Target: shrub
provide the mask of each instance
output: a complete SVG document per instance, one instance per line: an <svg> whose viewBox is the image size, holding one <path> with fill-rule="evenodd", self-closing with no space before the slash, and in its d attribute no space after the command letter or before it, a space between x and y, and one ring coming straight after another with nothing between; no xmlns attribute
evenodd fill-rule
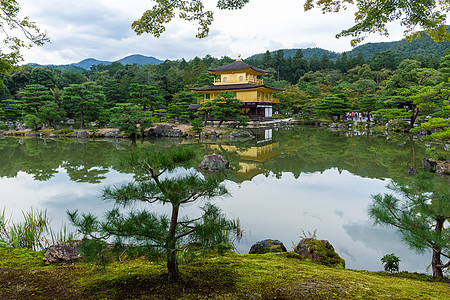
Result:
<svg viewBox="0 0 450 300"><path fill-rule="evenodd" d="M390 253L392 254L388 254L384 255L381 259L382 264L383 262L384 270L387 272L391 272L389 273L395 272L399 272L399 264L400 260L399 257L395 256L394 253Z"/></svg>

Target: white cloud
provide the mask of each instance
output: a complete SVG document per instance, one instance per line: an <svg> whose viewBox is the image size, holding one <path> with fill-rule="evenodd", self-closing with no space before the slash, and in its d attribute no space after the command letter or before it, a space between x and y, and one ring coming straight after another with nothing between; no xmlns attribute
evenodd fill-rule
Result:
<svg viewBox="0 0 450 300"><path fill-rule="evenodd" d="M282 48L302 48L315 46L338 52L350 50L349 38L337 40L334 35L353 24L353 16L351 11L335 14L322 15L318 10L305 13L300 0L279 0L275 6L272 0L251 1L244 9L235 11L218 11L215 7L216 0L205 0L205 8L214 10L215 14L209 37L202 39L196 39L197 25L176 18L166 26L166 32L158 39L148 34L137 36L131 27L132 22L140 17L142 13L153 5L151 1L131 0L81 0L73 1L49 0L24 0L21 4L24 12L51 36L52 43L40 48L35 48L25 51L25 62L50 63L58 64L75 62L91 57L101 60L116 60L128 55L137 53L162 59L190 59L196 56L203 57L208 54L217 57L227 56L235 57L239 54L245 57L268 50L276 50ZM400 39L402 34L395 28L391 40ZM370 41L386 40L386 38L371 37Z"/></svg>

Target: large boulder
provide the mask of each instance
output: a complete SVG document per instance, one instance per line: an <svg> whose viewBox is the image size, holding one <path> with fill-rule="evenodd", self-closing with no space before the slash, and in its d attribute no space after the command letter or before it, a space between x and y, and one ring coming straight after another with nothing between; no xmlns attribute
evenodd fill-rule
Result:
<svg viewBox="0 0 450 300"><path fill-rule="evenodd" d="M159 124L155 129L155 133L159 136L165 136L163 137L169 136L169 132L174 128L171 125L167 124Z"/></svg>
<svg viewBox="0 0 450 300"><path fill-rule="evenodd" d="M205 155L203 160L198 166L199 169L201 169L209 171L219 171L225 169L227 164L225 160L221 155L216 154L212 154L210 155Z"/></svg>
<svg viewBox="0 0 450 300"><path fill-rule="evenodd" d="M117 129L113 129L106 131L103 133L104 137L114 137L116 136L121 132Z"/></svg>
<svg viewBox="0 0 450 300"><path fill-rule="evenodd" d="M298 243L294 249L295 252L303 257L311 259L316 262L325 265L333 267L340 267L345 268L345 260L340 257L335 251L332 245L326 240L319 240L311 238L304 238Z"/></svg>
<svg viewBox="0 0 450 300"><path fill-rule="evenodd" d="M249 253L250 254L259 254L272 253L287 252L287 250L283 243L281 241L277 240L269 239L265 239L267 240L260 241L251 246Z"/></svg>
<svg viewBox="0 0 450 300"><path fill-rule="evenodd" d="M168 134L169 137L181 137L183 136L183 132L179 129L171 129Z"/></svg>
<svg viewBox="0 0 450 300"><path fill-rule="evenodd" d="M427 171L432 171L432 172L436 171L437 161L438 160L432 159L428 159L424 157L422 159L422 167Z"/></svg>
<svg viewBox="0 0 450 300"><path fill-rule="evenodd" d="M254 136L249 131L245 130L242 130L237 132L233 132L230 134L230 138L234 139L238 138L242 139L243 138L254 138Z"/></svg>
<svg viewBox="0 0 450 300"><path fill-rule="evenodd" d="M450 161L439 161L435 159L430 158L430 159L424 157L422 160L422 165L424 169L424 170L434 172L439 175L450 175Z"/></svg>
<svg viewBox="0 0 450 300"><path fill-rule="evenodd" d="M45 254L43 258L44 263L48 265L48 264L59 263L68 263L77 260L81 258L81 256L78 250L79 243L66 243L64 244L57 244L49 247Z"/></svg>
<svg viewBox="0 0 450 300"><path fill-rule="evenodd" d="M76 138L89 138L90 136L90 134L86 131L76 131L72 133L71 137Z"/></svg>
<svg viewBox="0 0 450 300"><path fill-rule="evenodd" d="M436 174L441 175L450 175L450 161L445 161L447 162L439 162L436 167Z"/></svg>

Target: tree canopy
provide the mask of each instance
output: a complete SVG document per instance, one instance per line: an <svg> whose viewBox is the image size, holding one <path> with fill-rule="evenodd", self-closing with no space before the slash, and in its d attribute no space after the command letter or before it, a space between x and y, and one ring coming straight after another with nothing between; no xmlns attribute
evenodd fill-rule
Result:
<svg viewBox="0 0 450 300"><path fill-rule="evenodd" d="M391 183L387 187L395 193L383 195L379 194L372 196L373 202L369 209L369 215L373 220L375 224L392 226L396 228L401 235L404 242L413 249L419 252L424 252L425 249L431 249L433 253L431 265L434 277L443 277L443 269L450 267L450 261L442 264L441 257L450 258L450 231L448 227L448 223L450 219L450 189L446 183L439 183L437 179L432 174L426 173L420 173L411 184L403 184Z"/></svg>
<svg viewBox="0 0 450 300"><path fill-rule="evenodd" d="M17 0L10 0L6 1L0 1L0 26L4 37L0 53L0 74L8 71L15 65L22 60L21 49L35 46L39 46L49 41L48 36L40 31L36 24L27 17L20 17L20 8Z"/></svg>
<svg viewBox="0 0 450 300"><path fill-rule="evenodd" d="M336 13L346 9L350 6L356 6L355 23L351 28L344 30L336 35L337 38L348 36L354 37L351 43L354 47L370 33L379 33L387 36L389 34L386 24L393 21L400 20L400 24L405 28L405 35L411 39L421 37L416 27L419 27L426 31L428 35L437 41L443 41L450 38L446 28L446 15L450 10L450 0L433 1L411 0L380 0L376 1L368 0L305 0L304 10L308 11L316 7L320 8L323 13ZM158 37L167 29L163 26L173 20L177 13L181 19L197 22L199 26L196 37L203 38L209 35L209 28L213 20L213 12L204 9L203 0L153 0L157 3L150 9L144 12L141 18L133 22L132 26L138 35L146 32ZM242 9L250 0L217 0L217 7L222 10Z"/></svg>

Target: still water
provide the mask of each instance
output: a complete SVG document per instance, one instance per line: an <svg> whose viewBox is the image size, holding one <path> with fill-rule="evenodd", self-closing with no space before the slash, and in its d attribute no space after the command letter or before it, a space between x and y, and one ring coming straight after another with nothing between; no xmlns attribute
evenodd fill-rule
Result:
<svg viewBox="0 0 450 300"><path fill-rule="evenodd" d="M0 210L5 206L7 216L14 220L21 220L21 211L31 208L47 209L48 215L52 220L52 227L56 228L67 222L66 211L77 209L81 212L91 212L101 216L112 204L100 200L101 189L105 186L118 185L134 180L131 170L120 163L135 147L143 148L153 143L165 148L181 143L191 143L203 154L220 153L230 162L231 170L226 184L231 196L214 201L230 217L239 219L246 235L237 246L238 253L247 253L252 244L263 239L280 239L289 250L306 233L316 231L317 238L329 240L341 256L345 259L347 268L373 270L383 270L380 259L385 254L394 253L401 258L400 269L412 272L424 272L431 259L429 254L419 255L403 245L395 231L389 228L373 226L367 215L367 210L373 194L389 192L385 187L390 180L398 181L405 178L409 166L420 167L420 160L425 154L425 145L405 135L391 136L334 132L327 129L313 128L262 129L254 133L258 137L249 141L205 141L166 139L147 140L134 142L125 140L93 140L4 138L0 140ZM200 209L195 205L190 205L183 210L188 215L198 215ZM157 211L165 213L166 207L155 207Z"/></svg>

